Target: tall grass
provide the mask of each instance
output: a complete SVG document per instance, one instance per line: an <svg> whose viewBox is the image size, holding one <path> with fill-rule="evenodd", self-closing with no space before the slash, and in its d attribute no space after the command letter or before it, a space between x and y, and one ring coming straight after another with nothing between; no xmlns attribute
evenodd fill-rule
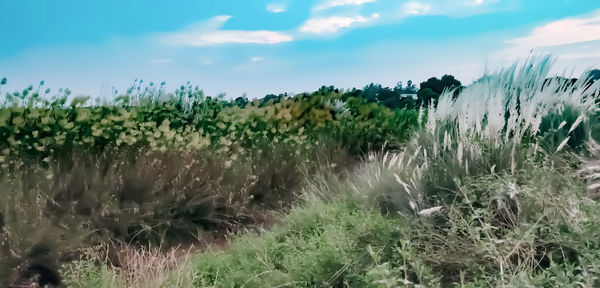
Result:
<svg viewBox="0 0 600 288"><path fill-rule="evenodd" d="M600 211L588 190L597 188L597 132L598 118L597 99L600 83L591 84L584 74L578 82L547 76L554 61L548 57L529 59L523 63L484 77L462 91L457 99L450 90L442 95L437 106L431 106L426 113L424 126L403 149L396 152L373 153L344 180L337 178L315 181L307 188L319 199L329 199L331 207L339 207L339 196L362 208L349 210L365 219L364 225L378 228L368 215L383 215L383 221L392 225L387 232L398 231L395 241L383 243L353 231L345 231L367 241L353 249L367 251L369 257L353 256L345 265L318 259L347 259L348 253L331 248L333 255L316 259L310 257L322 247L344 247L348 234L335 238L335 230L351 227L344 221L353 217L348 215L333 222L308 220L326 213L321 200L307 204L304 222L285 222L275 234L248 235L234 241L232 251L200 254L198 262L199 287L281 286L286 287L348 287L351 283L360 287L561 287L568 286L595 287L600 285L599 231ZM308 261L326 274L316 276L308 268L297 274L294 264L300 267ZM294 252L278 253L280 244L296 238L304 239L283 246ZM293 264L280 261L295 254ZM333 223L325 230L319 229L323 223ZM336 278L339 282L318 282ZM320 239L314 240L315 230Z"/></svg>
<svg viewBox="0 0 600 288"><path fill-rule="evenodd" d="M369 144L353 136L366 130L373 132L376 152L387 139L390 125L399 122L400 140L407 138L407 129L417 122L416 111L391 112L381 107L348 101L343 105L335 98L294 98L248 109L219 110L217 127L229 131L255 124L274 133L261 143L277 142L280 129L298 139L299 127L306 124L314 128L311 133L333 128L329 134L313 134L305 147L324 154L294 153L283 141L281 153L253 152L240 159L231 158L235 149L210 146L218 153L174 153L170 150L116 155L104 163L103 157L89 161L48 161L39 168L21 170L6 179L15 205L3 207L3 252L14 273L33 263L46 263L42 267L55 267L58 263L50 256L53 242L29 243L13 227L20 216L30 219L21 229L44 231L38 227L69 227L50 231L64 235L75 232L87 239L108 239L145 244L190 234L190 227L211 226L217 223L258 222L253 218L305 196L271 231L256 229L233 237L226 248L200 252L183 265L165 253L142 249L127 250L130 262L95 265L84 259L62 269L69 285L95 285L217 287L449 287L513 287L600 286L600 209L593 199L598 198L599 116L600 81L592 83L585 74L577 81L548 75L554 61L549 57L537 57L484 77L459 92L445 91L437 103L420 112L422 127L405 143L393 143L393 148L365 155L363 163L346 174L346 154L336 155L337 148L318 149L330 135L354 154ZM308 184L298 168L308 159L310 176ZM256 110L271 116L269 121L256 121ZM286 119L295 119L297 126L278 126ZM219 141L231 148L230 133ZM32 186L23 180L29 177L39 180ZM139 274L153 274L152 279L142 279ZM67 242L57 242L63 248Z"/></svg>
<svg viewBox="0 0 600 288"><path fill-rule="evenodd" d="M597 221L596 205L587 196L594 196L597 155L596 149L598 117L597 97L600 83L590 84L585 74L574 84L565 78L547 78L553 61L550 57L529 59L524 63L482 78L463 90L456 100L452 91L444 92L436 106L429 107L425 126L402 152L372 156L360 170L352 185L358 196L368 198L385 212L397 212L413 220L408 237L418 258L426 262L445 283L483 281L484 285L523 285L529 283L564 284L548 278L561 269L573 278L560 281L580 281L585 286L596 286L598 274L585 274L598 269L596 265L583 266L581 259L594 255L587 241L597 242L592 235L581 234ZM587 194L579 169L583 174L591 194Z"/></svg>
<svg viewBox="0 0 600 288"><path fill-rule="evenodd" d="M0 193L5 200L0 204L2 247L0 254L0 280L9 283L28 276L33 267L43 267L56 278L60 261L77 258L83 248L106 245L110 251L107 264L117 267L124 265L118 255L125 245L151 246L166 249L181 244L213 242L239 227L271 222L274 213L288 208L296 202L306 173L315 173L319 168L319 158L325 158L344 167L355 160L334 146L330 149L319 149L309 158L300 158L283 145L272 150L264 157L230 159L221 155L195 151L185 153L174 151L141 153L136 150L108 150L96 156L74 153L69 156L43 164L14 166L9 173L2 174ZM310 158L315 163L305 163Z"/></svg>
<svg viewBox="0 0 600 288"><path fill-rule="evenodd" d="M529 59L520 66L516 64L509 68L483 77L462 91L457 99L452 91L447 91L441 96L437 105L428 108L424 129L418 132L404 151L384 158L387 166L400 166L396 179L402 183L403 193L417 205L421 203L426 206L446 196L451 197L457 186L457 180L484 175L503 173L515 174L520 169L527 169L533 159L551 159L554 165L564 164L569 155L559 152L576 152L582 155L589 154L587 146L600 136L596 134L598 111L596 100L600 86L598 82L590 84L585 73L574 85L570 79L547 77L553 62L550 57Z"/></svg>

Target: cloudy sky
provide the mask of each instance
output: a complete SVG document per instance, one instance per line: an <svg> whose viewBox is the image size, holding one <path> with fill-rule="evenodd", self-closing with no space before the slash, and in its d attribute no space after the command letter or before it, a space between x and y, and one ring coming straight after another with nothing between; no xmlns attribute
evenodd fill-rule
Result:
<svg viewBox="0 0 600 288"><path fill-rule="evenodd" d="M433 76L451 73L467 85L485 71L508 65L533 53L538 54L551 53L558 58L556 73L578 76L584 69L600 67L600 0L421 0L413 1L391 0L230 0L6 0L0 3L0 77L8 77L8 84L1 92L24 88L43 79L50 88L69 88L77 94L105 95L114 87L123 91L136 79L158 82L166 81L170 90L188 81L203 88L208 95L225 92L232 98L247 93L248 97L260 97L272 93L313 91L322 85L334 85L341 88L361 87L371 82L393 87L396 82L411 79L417 83Z"/></svg>

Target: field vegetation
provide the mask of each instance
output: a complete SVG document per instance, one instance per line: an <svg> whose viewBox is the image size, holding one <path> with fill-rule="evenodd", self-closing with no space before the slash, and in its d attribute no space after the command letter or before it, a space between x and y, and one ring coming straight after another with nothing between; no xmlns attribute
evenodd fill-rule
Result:
<svg viewBox="0 0 600 288"><path fill-rule="evenodd" d="M600 287L600 209L595 201L600 196L600 83L592 70L577 79L550 76L552 57L533 58L484 77L465 87L449 75L424 82L415 99L392 98L406 91L369 85L362 90L341 91L329 86L311 94L270 96L258 100L213 98L188 85L172 93L138 81L125 95L94 104L63 91L51 98L41 86L7 96L0 112L1 187L0 226L0 286L28 285L82 287Z"/></svg>

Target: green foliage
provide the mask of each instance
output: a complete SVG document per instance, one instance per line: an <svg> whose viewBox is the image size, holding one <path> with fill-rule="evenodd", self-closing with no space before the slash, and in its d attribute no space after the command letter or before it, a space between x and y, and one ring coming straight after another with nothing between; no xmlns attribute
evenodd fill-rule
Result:
<svg viewBox="0 0 600 288"><path fill-rule="evenodd" d="M278 226L271 231L259 234L249 233L232 240L227 251L217 251L200 254L193 262L197 264L198 287L272 287L280 285L284 287L365 287L368 283L367 272L374 267L377 258L388 257L398 242L402 238L404 223L401 219L388 219L377 213L363 210L353 202L341 199L329 204L318 201L312 202L306 207L294 209Z"/></svg>
<svg viewBox="0 0 600 288"><path fill-rule="evenodd" d="M4 195L8 201L0 209L1 261L5 266L0 275L9 284L27 277L32 263L55 271L56 257L70 247L124 241L136 244L178 243L203 228L210 230L232 223L256 223L262 214L294 205L289 214L281 216L270 231L251 228L233 237L226 248L202 251L185 264L186 276L148 281L158 286L235 287L515 287L600 286L600 210L594 200L598 194L598 99L600 83L586 76L579 80L547 76L552 60L540 57L488 76L463 89L446 90L461 85L451 75L422 83L420 99L429 111L389 109L415 106L400 104L402 85L393 90L373 84L361 89L345 92L327 86L310 95L271 95L259 100L211 98L187 84L173 94L164 94L161 88L142 88L141 81L112 105L85 105L86 99L77 98L67 107L65 97L43 102L33 86L15 95L0 112L0 132L4 134ZM131 285L131 277L125 269L95 265L86 260L63 267L64 282L74 286ZM369 150L384 151L365 155L362 165L348 172L351 157ZM32 231L46 237L24 240L21 236ZM52 129L39 132L41 120ZM300 190L307 200L298 202Z"/></svg>
<svg viewBox="0 0 600 288"><path fill-rule="evenodd" d="M425 129L418 132L407 146L399 152L369 155L364 163L345 180L320 182L310 186L315 195L351 195L347 213L360 215L369 226L379 223L363 213L374 213L373 208L379 209L385 222L402 221L400 237L389 244L390 249L373 249L370 241L366 248L371 260L364 263L360 255L353 255L347 268L339 268L343 261L331 261L331 255L318 253L322 247L339 254L334 259L347 259L345 253L335 248L344 247L347 235L360 239L362 234L352 231L338 232L354 216L347 215L333 221L314 221L314 216L329 210L318 201L310 203L302 211L313 211L307 214L293 214L271 232L244 235L234 241L230 250L200 254L197 261L201 287L283 286L356 287L440 286L483 287L542 287L573 286L594 287L600 285L599 254L600 222L597 204L588 198L589 189L597 189L598 185L583 182L597 180L597 146L595 139L597 112L595 95L600 86L583 80L572 83L570 79L547 80L544 76L548 69L549 59L542 59L517 70L513 68L483 80L463 90L458 100L449 91L440 97L437 107L428 111ZM329 237L320 237L317 244L312 240L321 230L343 242L331 246ZM332 273L342 282L320 282ZM289 242L280 233L303 239ZM343 202L334 199L326 207L335 207L348 199ZM297 216L302 215L302 221L287 222ZM293 265L280 261L292 258ZM283 243L284 253L277 253ZM315 213L312 207L321 207Z"/></svg>
<svg viewBox="0 0 600 288"><path fill-rule="evenodd" d="M226 155L251 154L260 150L265 143L283 142L298 149L298 154L310 150L315 142L319 140L338 142L353 153L364 152L368 146L381 147L385 141L392 137L402 140L406 139L416 122L416 111L391 110L383 106L365 102L358 98L348 98L344 100L336 93L276 97L277 102L266 99L247 103L240 99L232 103L204 96L200 91L184 87L170 96L152 89L116 97L115 104L101 105L87 105L89 97L76 97L65 107L67 95L60 95L50 100L33 95L17 94L0 111L0 163L14 158L38 160L68 154L72 151L84 151L97 155L107 147L127 147L156 151L175 150L182 151L210 149ZM142 91L140 86L130 91ZM337 131L332 137L331 130Z"/></svg>
<svg viewBox="0 0 600 288"><path fill-rule="evenodd" d="M59 256L75 248L88 247L104 243L150 244L166 248L177 244L194 242L200 234L212 234L206 231L233 229L239 224L261 222L269 212L284 209L295 202L303 180L303 173L314 173L320 156L343 167L353 159L338 150L316 149L310 158L300 158L285 146L270 146L269 154L260 154L255 158L238 158L234 160L206 152L155 151L142 154L135 150L108 150L97 156L77 154L41 165L22 165L11 169L0 182L2 188L0 194L5 200L0 207L3 223L0 233L4 250L0 251L2 282L15 272L20 277L27 275L17 271L26 271L36 259L30 252L38 245L48 246L47 256L50 270L54 270ZM110 256L109 261L118 261Z"/></svg>
<svg viewBox="0 0 600 288"><path fill-rule="evenodd" d="M79 261L74 261L67 265L63 269L63 274L65 278L64 284L66 287L81 288L123 288L127 287L123 280L115 271L110 269L107 265L95 265L92 261L84 260L77 260Z"/></svg>
<svg viewBox="0 0 600 288"><path fill-rule="evenodd" d="M163 247L192 242L201 234L232 229L239 225L264 221L265 214L287 208L296 201L305 176L318 171L326 158L328 169L342 170L355 161L354 156L372 147L383 148L386 142L405 139L416 124L416 111L394 110L356 98L342 99L338 91L318 92L312 95L282 96L273 101L229 101L204 96L200 90L187 85L169 95L152 85L144 88L140 80L126 94L115 97L112 102L89 104L89 97L69 97L69 90L61 90L57 96L41 95L42 84L11 95L0 109L0 172L1 196L6 200L0 208L0 233L3 249L0 255L0 280L3 284L31 280L35 273L30 270L38 266L56 274L61 255L78 248L107 243L153 244ZM37 247L45 247L42 263L32 251Z"/></svg>
<svg viewBox="0 0 600 288"><path fill-rule="evenodd" d="M397 153L370 156L367 163L359 169L351 184L362 202L377 206L384 212L398 213L414 221L407 228L407 241L413 244L412 256L422 261L439 278L443 286L458 284L469 287L510 286L542 286L549 287L579 284L585 287L599 286L595 247L599 239L590 230L598 229L597 205L586 197L597 184L593 184L595 160L580 161L588 157L596 157L594 137L597 114L594 96L599 86L589 86L584 80L570 84L570 79L547 80L543 77L549 63L545 59L525 66L520 70L509 70L466 88L456 101L451 93L443 94L436 108L428 110L426 129L417 133L406 149ZM403 279L400 272L390 268L399 263L389 260L374 273L382 284L397 285ZM583 164L585 177L588 183L584 183L578 167Z"/></svg>
<svg viewBox="0 0 600 288"><path fill-rule="evenodd" d="M455 97L458 95L459 91L462 86L461 82L457 80L454 76L446 74L439 79L435 77L430 78L426 81L420 83L420 88L418 92L418 104L424 106L428 106L432 104L436 105L438 99L442 93L447 90L452 92Z"/></svg>

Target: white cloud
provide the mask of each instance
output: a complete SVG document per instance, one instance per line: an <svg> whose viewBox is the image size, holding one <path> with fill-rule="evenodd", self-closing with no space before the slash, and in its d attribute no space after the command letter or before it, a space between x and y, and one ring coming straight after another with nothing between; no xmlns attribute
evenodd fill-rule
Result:
<svg viewBox="0 0 600 288"><path fill-rule="evenodd" d="M430 4L424 4L419 2L413 1L404 4L404 12L409 15L424 15L429 13L432 7Z"/></svg>
<svg viewBox="0 0 600 288"><path fill-rule="evenodd" d="M300 32L321 34L328 33L333 33L343 28L347 28L355 24L360 23L365 23L376 19L380 17L380 14L374 13L368 18L361 16L347 17L337 16L322 18L312 18L306 21L300 28Z"/></svg>
<svg viewBox="0 0 600 288"><path fill-rule="evenodd" d="M283 3L271 3L266 6L266 10L272 13L281 13L286 12L287 8Z"/></svg>
<svg viewBox="0 0 600 288"><path fill-rule="evenodd" d="M505 52L510 55L522 55L532 50L536 51L541 48L545 48L580 43L600 40L600 12L590 17L566 19L553 22L547 24L536 28L527 36L518 38L508 41L513 46Z"/></svg>
<svg viewBox="0 0 600 288"><path fill-rule="evenodd" d="M252 62L259 62L264 60L264 58L263 57L253 56L255 57L251 57L250 60Z"/></svg>
<svg viewBox="0 0 600 288"><path fill-rule="evenodd" d="M280 32L264 30L259 30L255 31L249 30L221 30L221 27L232 17L227 15L213 17L208 21L196 24L189 27L178 32L168 33L159 36L159 40L163 43L172 45L191 46L206 46L226 44L246 44L250 43L261 44L274 44L292 41L292 36Z"/></svg>
<svg viewBox="0 0 600 288"><path fill-rule="evenodd" d="M468 6L479 6L485 4L497 3L499 1L497 0L464 0L464 4Z"/></svg>
<svg viewBox="0 0 600 288"><path fill-rule="evenodd" d="M368 3L376 2L378 0L327 0L323 2L314 7L314 10L318 11L319 10L323 10L335 7L344 6L357 6L362 5Z"/></svg>
<svg viewBox="0 0 600 288"><path fill-rule="evenodd" d="M274 44L292 41L292 37L288 35L272 31L260 31L224 30L222 31L217 31L199 35L192 35L197 39L190 39L188 43L194 46L205 46L232 43L244 44L248 43L267 44Z"/></svg>
<svg viewBox="0 0 600 288"><path fill-rule="evenodd" d="M439 0L409 0L398 5L398 17L401 18L409 16L434 15L443 15L451 17L466 17L470 16L518 9L519 5L517 0Z"/></svg>

